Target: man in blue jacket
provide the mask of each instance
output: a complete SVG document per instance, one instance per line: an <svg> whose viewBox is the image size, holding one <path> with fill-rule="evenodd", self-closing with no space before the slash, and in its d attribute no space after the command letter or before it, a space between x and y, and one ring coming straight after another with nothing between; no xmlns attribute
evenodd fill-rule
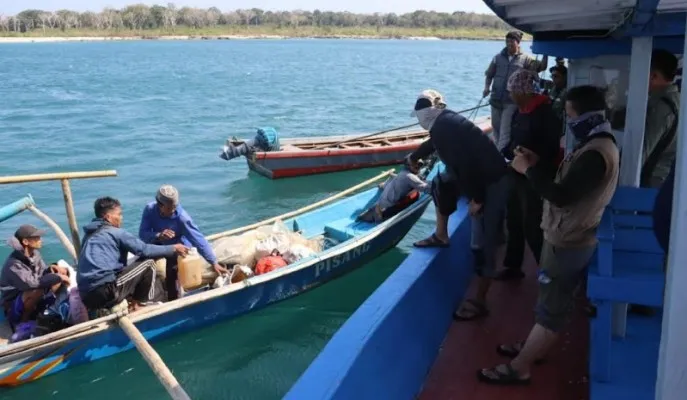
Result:
<svg viewBox="0 0 687 400"><path fill-rule="evenodd" d="M132 301L132 307L135 311L139 306L162 299L161 294L156 288L154 258L188 254L188 248L182 244L166 245L153 245L145 243L121 228L123 218L121 204L118 200L110 197L96 199L94 206L95 218L84 229L85 235L79 257L77 282L83 303L90 310L111 308L130 297ZM138 256L143 260L127 265L128 252Z"/></svg>
<svg viewBox="0 0 687 400"><path fill-rule="evenodd" d="M189 247L196 247L199 253L215 270L218 274L227 273L226 269L219 264L211 246L195 224L190 216L179 203L179 194L176 188L170 185L162 185L157 193L155 201L150 203L144 208L139 229L139 237L146 243L167 245L181 243ZM177 262L175 257L167 258L166 287L168 299L172 300L178 298L178 292L176 284L178 276Z"/></svg>

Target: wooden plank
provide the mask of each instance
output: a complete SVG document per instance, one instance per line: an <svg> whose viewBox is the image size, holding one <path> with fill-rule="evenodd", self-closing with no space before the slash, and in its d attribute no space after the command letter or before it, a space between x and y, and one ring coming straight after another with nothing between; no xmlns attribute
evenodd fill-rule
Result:
<svg viewBox="0 0 687 400"><path fill-rule="evenodd" d="M83 179L105 177L113 177L117 176L116 170L105 170L101 171L73 172L50 173L44 174L21 175L0 177L0 184L6 184L23 183L54 180L73 179Z"/></svg>

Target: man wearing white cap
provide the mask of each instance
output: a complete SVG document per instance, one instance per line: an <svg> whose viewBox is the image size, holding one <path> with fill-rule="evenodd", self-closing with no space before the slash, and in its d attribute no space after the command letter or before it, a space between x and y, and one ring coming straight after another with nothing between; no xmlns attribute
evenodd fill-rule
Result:
<svg viewBox="0 0 687 400"><path fill-rule="evenodd" d="M413 244L417 247L448 247L449 243L447 224L449 215L456 211L459 197L464 196L470 201L469 211L473 218L473 234L475 243L475 271L478 277L478 289L475 298L466 300L463 305L454 315L455 320L473 320L487 315L486 296L495 272L496 262L495 257L496 249L502 242L501 235L505 216L506 196L508 192L507 167L505 160L492 141L471 121L455 112L447 109L442 95L434 90L425 90L418 97L412 115L416 116L421 126L429 131L429 139L420 145L409 157L411 163L427 157L435 151L445 166L445 170L435 178L432 184L432 193L435 205L437 221L435 233L428 238Z"/></svg>
<svg viewBox="0 0 687 400"><path fill-rule="evenodd" d="M139 237L146 243L167 245L178 243L197 248L199 253L215 270L219 275L228 271L218 263L211 246L200 231L190 216L182 207L179 202L179 192L173 185L162 185L157 192L155 202L150 202L143 210L139 231ZM178 274L176 257L167 258L166 285L168 300L174 300L179 296L176 284Z"/></svg>

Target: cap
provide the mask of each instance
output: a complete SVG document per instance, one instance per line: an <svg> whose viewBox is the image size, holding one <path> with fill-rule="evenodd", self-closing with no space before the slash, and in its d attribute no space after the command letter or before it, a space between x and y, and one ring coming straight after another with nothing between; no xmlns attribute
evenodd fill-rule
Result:
<svg viewBox="0 0 687 400"><path fill-rule="evenodd" d="M62 278L58 275L53 273L47 273L42 276L39 280L38 288L43 289L49 288L61 282L62 282Z"/></svg>
<svg viewBox="0 0 687 400"><path fill-rule="evenodd" d="M179 194L177 190L174 186L170 185L162 185L159 189L156 195L156 200L161 203L167 205L174 205L176 206L179 202Z"/></svg>
<svg viewBox="0 0 687 400"><path fill-rule="evenodd" d="M520 43L523 37L523 33L519 31L511 31L507 33L506 38L507 39L512 39Z"/></svg>
<svg viewBox="0 0 687 400"><path fill-rule="evenodd" d="M43 236L45 233L45 231L39 229L32 225L26 224L20 226L15 232L14 236L19 240Z"/></svg>
<svg viewBox="0 0 687 400"><path fill-rule="evenodd" d="M510 92L523 93L530 94L535 93L535 82L539 80L537 74L529 70L524 69L520 69L513 73L509 78L507 84L507 90Z"/></svg>
<svg viewBox="0 0 687 400"><path fill-rule="evenodd" d="M421 92L416 101L414 109L411 113L411 117L416 116L416 111L429 107L434 107L441 106L445 107L446 105L443 95L437 91L432 89L426 89Z"/></svg>

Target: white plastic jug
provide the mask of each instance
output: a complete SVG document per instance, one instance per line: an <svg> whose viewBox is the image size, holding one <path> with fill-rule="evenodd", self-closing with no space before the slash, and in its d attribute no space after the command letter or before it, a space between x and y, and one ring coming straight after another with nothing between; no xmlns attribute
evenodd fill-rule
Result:
<svg viewBox="0 0 687 400"><path fill-rule="evenodd" d="M211 267L204 258L200 256L196 248L191 248L185 257L178 256L177 260L178 270L178 278L180 286L184 289L191 290L200 287L203 283L203 274L207 269Z"/></svg>

